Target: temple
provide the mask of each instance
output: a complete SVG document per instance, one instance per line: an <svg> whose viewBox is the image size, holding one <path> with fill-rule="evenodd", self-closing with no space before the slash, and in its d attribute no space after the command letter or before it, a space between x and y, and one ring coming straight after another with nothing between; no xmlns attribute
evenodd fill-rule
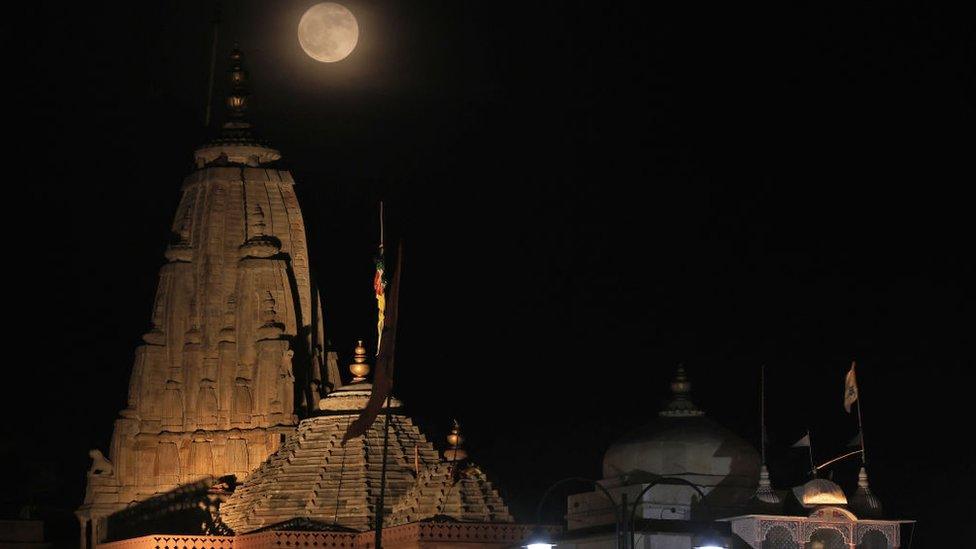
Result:
<svg viewBox="0 0 976 549"><path fill-rule="evenodd" d="M305 228L290 172L273 167L281 154L256 137L247 117L250 95L242 51L231 52L225 122L216 138L194 151L195 170L184 180L147 332L136 352L128 389L128 405L116 419L107 456L93 449L84 503L78 510L82 548L115 545L156 547L155 536L176 535L208 546L299 535L341 540L351 547L369 543L379 513L391 529L388 545L424 538L481 540L488 547L524 539L529 527L515 525L503 501L479 468L464 458L460 432L453 433L449 456L440 454L411 421L396 398L391 400L385 503L378 509L383 452L383 423L378 419L365 436L340 444L345 429L359 414L371 394L364 346L357 345L351 384L343 386L335 354L325 349L321 303L310 276Z"/></svg>
<svg viewBox="0 0 976 549"><path fill-rule="evenodd" d="M656 418L612 444L603 455L603 479L596 481L594 490L568 496L567 530L554 538L559 547L571 549L595 549L632 546L677 549L701 547L749 547L755 549L893 549L901 546L901 526L914 521L882 519L881 502L871 493L865 468L861 468L857 487L849 497L834 481L815 477L789 490L772 487L767 468L751 444L707 416L691 399L692 383L680 366L670 384L671 396Z"/></svg>
<svg viewBox="0 0 976 549"><path fill-rule="evenodd" d="M243 54L235 48L230 57L227 119L216 138L195 150L195 170L184 180L147 332L136 352L128 389L128 404L115 421L107 456L93 449L84 503L78 510L82 549L255 548L294 546L374 548L378 534L389 549L412 548L552 546L585 549L643 547L683 549L724 547L834 549L901 547L901 521L885 519L863 468L850 497L833 481L817 478L788 490L773 488L764 459L748 442L706 415L691 399L691 381L680 367L671 382L671 398L647 425L618 439L604 454L601 480L592 481L593 491L569 495L565 527L518 524L486 473L471 460L458 422L439 451L414 422L394 395L365 435L342 442L348 426L360 415L372 393L366 347L359 341L344 385L335 354L325 347L321 302L310 275L305 229L290 173L273 167L281 154L256 137L247 117L249 93Z"/></svg>

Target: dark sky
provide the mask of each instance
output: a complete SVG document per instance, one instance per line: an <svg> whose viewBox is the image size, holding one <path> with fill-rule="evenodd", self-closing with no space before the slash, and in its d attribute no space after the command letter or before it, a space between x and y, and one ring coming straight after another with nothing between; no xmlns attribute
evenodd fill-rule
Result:
<svg viewBox="0 0 976 549"><path fill-rule="evenodd" d="M342 64L320 65L303 55L293 32L308 2L224 2L218 74L235 39L245 51L253 82L253 120L295 176L308 230L312 264L324 297L328 336L347 363L356 338L372 336L374 312L371 282L378 200L386 200L391 234L407 241L396 391L438 445L456 416L463 424L471 452L525 522L548 484L569 475L599 477L602 453L613 440L656 416L677 363L687 366L696 400L712 417L757 444L759 368L766 364L773 483L783 488L801 482L805 455L786 448L810 427L818 459L839 454L857 426L841 407L843 375L857 359L873 488L893 517L918 519L917 548L974 539L972 494L976 487L970 413L973 328L972 205L976 119L973 14L921 2L768 2L679 7L686 3L561 2L349 2L363 27L359 48ZM212 2L61 5L27 4L5 18L5 102L8 314L4 436L4 510L28 497L61 519L81 502L88 448L107 448L113 420L123 403L134 349L147 325L163 250L193 148L202 142ZM854 461L837 467L834 478L850 489L857 472Z"/></svg>

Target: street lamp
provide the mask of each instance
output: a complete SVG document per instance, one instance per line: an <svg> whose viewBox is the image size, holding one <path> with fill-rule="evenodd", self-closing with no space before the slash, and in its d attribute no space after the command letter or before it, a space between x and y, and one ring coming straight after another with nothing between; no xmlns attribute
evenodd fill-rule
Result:
<svg viewBox="0 0 976 549"><path fill-rule="evenodd" d="M529 541L528 549L549 549L555 545L542 527L541 515L543 506L547 498L555 488L569 482L580 482L592 485L608 499L614 511L615 519L615 545L616 549L622 549L621 526L626 508L626 494L622 494L622 501L620 507L607 489L597 481L582 477L568 477L551 485L543 495L537 507L537 532Z"/></svg>
<svg viewBox="0 0 976 549"><path fill-rule="evenodd" d="M550 549L556 546L552 541L551 537L546 529L540 524L539 523L530 535L527 545L523 546L527 549Z"/></svg>
<svg viewBox="0 0 976 549"><path fill-rule="evenodd" d="M630 546L634 547L634 525L637 509L640 505L643 497L650 489L659 484L680 485L687 485L696 491L705 510L707 519L711 523L711 512L706 502L704 493L697 485L679 477L658 477L644 487L635 499L627 525L630 537ZM723 539L710 528L708 532L694 535L692 539L692 549L726 549L726 545Z"/></svg>
<svg viewBox="0 0 976 549"><path fill-rule="evenodd" d="M704 494L698 486L680 477L657 477L643 488L634 501L627 518L627 493L621 493L621 500L619 504L605 487L597 481L581 477L569 477L556 482L548 488L541 498L537 508L537 526L524 547L528 549L550 549L556 546L548 532L542 525L542 508L548 497L554 489L568 482L580 482L592 485L608 499L614 510L615 517L616 539L615 546L619 549L627 547L634 547L634 525L637 509L643 497L650 489L659 484L686 485L697 492L706 511L707 520L711 522L711 512L707 505ZM692 549L728 549L728 543L711 528L692 537ZM624 543L626 535L630 535L629 544Z"/></svg>
<svg viewBox="0 0 976 549"><path fill-rule="evenodd" d="M694 549L727 549L728 545L721 536L712 530L710 530L702 534L693 536L692 547Z"/></svg>

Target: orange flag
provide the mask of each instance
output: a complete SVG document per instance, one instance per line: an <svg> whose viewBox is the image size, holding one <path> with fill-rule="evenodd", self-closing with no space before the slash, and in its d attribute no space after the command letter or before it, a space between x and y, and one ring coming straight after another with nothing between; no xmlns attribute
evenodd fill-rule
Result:
<svg viewBox="0 0 976 549"><path fill-rule="evenodd" d="M401 240L398 246L395 270L386 301L386 316L376 362L376 370L374 376L371 395L365 407L358 418L350 424L343 438L342 443L359 436L364 435L376 419L392 391L399 289L402 271L403 253L403 244Z"/></svg>

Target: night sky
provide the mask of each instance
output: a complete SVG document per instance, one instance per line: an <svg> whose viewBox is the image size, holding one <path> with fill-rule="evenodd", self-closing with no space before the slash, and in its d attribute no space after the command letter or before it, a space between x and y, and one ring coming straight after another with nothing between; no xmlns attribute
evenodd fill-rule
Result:
<svg viewBox="0 0 976 549"><path fill-rule="evenodd" d="M294 174L308 230L311 262L325 301L326 331L346 369L356 338L373 338L376 307L371 288L378 200L386 201L390 236L406 245L395 391L437 446L457 417L473 458L490 476L520 521L530 522L544 488L567 475L600 478L602 454L611 442L657 415L676 365L684 364L694 384L693 398L714 419L759 445L759 372L766 364L770 467L775 487L802 483L806 454L788 447L810 427L818 462L839 454L856 431L856 419L842 408L843 376L857 359L872 487L891 517L918 519L915 548L976 543L971 373L973 332L972 203L966 192L976 179L976 44L972 14L922 2L768 2L679 7L685 3L545 2L520 3L348 1L362 28L358 49L341 64L319 64L303 54L294 34L299 16L312 2L223 2L217 93L223 92L227 53L238 40L253 80L252 120ZM25 4L5 17L5 125L6 327L3 433L3 515L30 501L51 521L49 536L75 543L73 511L82 500L88 448L107 450L113 420L124 404L134 350L145 330L182 179L192 170L192 150L215 131L203 127L213 2ZM859 464L853 459L834 468L834 479L851 490ZM546 516L559 517L555 498Z"/></svg>

